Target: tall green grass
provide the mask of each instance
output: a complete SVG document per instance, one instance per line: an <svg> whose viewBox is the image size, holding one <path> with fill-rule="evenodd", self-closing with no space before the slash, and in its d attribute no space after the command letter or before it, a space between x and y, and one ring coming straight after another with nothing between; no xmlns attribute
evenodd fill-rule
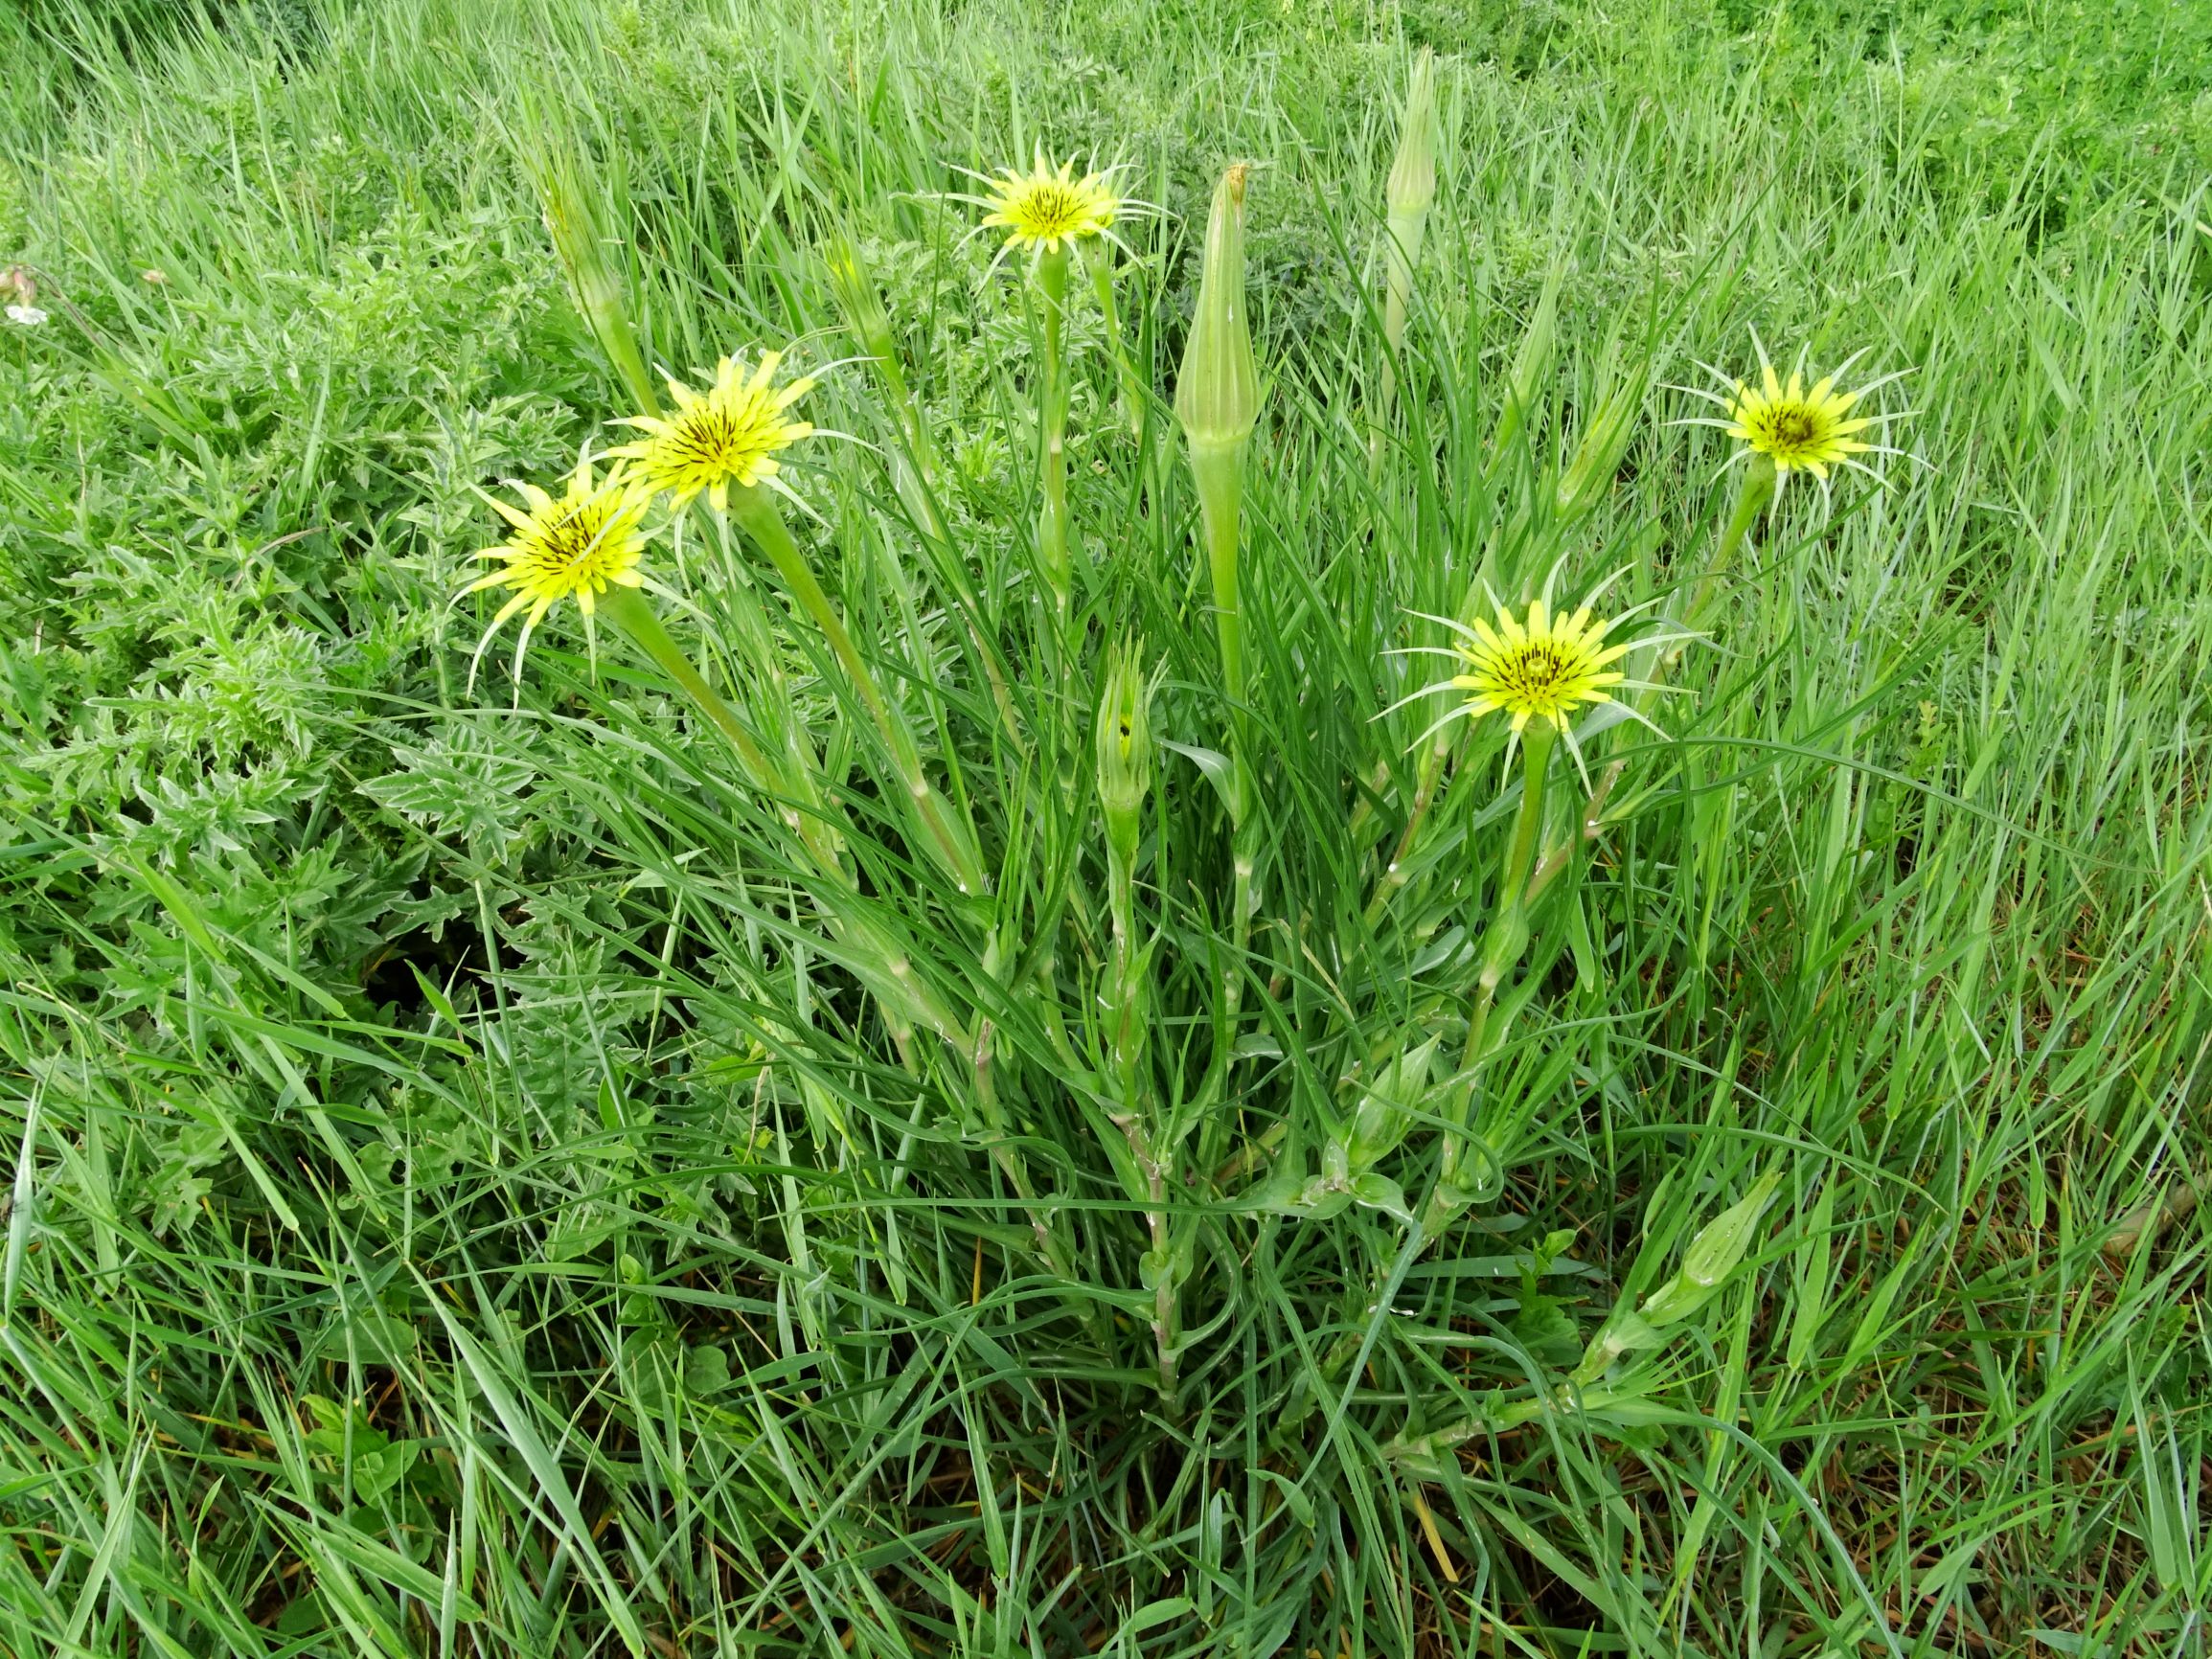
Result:
<svg viewBox="0 0 2212 1659"><path fill-rule="evenodd" d="M9 13L0 261L32 269L52 321L0 331L7 1144L14 1149L0 1263L0 1649L29 1653L2187 1652L2202 1645L2211 45L2194 9L765 7L718 0L217 8L144 16L82 3ZM1370 914L1417 786L1429 710L1381 716L1425 671L1390 655L1485 573L1506 598L1545 577L1516 532L1612 389L1649 375L1634 440L1575 534L1562 590L1680 602L1732 498L1676 385L1739 365L1755 329L1817 361L1914 369L1888 489L1796 497L1722 585L1658 739L1618 728L1598 759L1625 761L1614 822L1538 927L1531 999L1485 1078L1524 1121L1504 1192L1416 1258L1389 1215L1264 1214L1253 1191L1318 1148L1348 1099L1340 1080L1437 1032L1455 1055L1490 869L1510 806L1500 733L1471 732L1402 892ZM672 628L836 784L869 895L918 972L997 1033L995 1121L945 1045L889 1031L785 850L778 811L642 657L549 625L518 684L464 690L479 621L448 599L493 534L473 485L549 475L627 404L619 351L573 304L539 191L552 168L589 208L590 235L648 358L680 372L795 339L816 364L857 352L823 260L849 238L879 284L939 455L932 532L896 459L907 452L865 365L848 361L812 397L818 443L793 466L816 567L983 831L1014 974L987 974L983 926L883 807L861 722L745 554L693 534L653 556L691 599ZM1135 433L1088 296L1077 303L1069 488L1079 576L1079 660L1048 675L1035 645L1035 346L1023 287L966 238L958 170L1023 159L1040 142L1129 163L1151 202L1121 299L1138 382ZM1164 1098L1195 1114L1174 1398L1163 1399L1140 1266L1149 1228L1102 1125L1083 1012L1108 941L1105 850L1087 799L1102 646L1140 634L1162 683L1138 919L1159 937L1150 1056ZM1225 697L1195 503L1168 405L1220 167L1252 161L1248 253L1266 408L1246 489L1244 722L1258 776L1259 902L1241 956L1226 807L1186 750L1228 751ZM1617 1304L1648 1294L1701 1225L1772 1174L1779 1193L1743 1269L1613 1402L1560 1395ZM1395 416L1378 466L1385 180L1412 47L1441 57L1438 184L1396 370ZM1421 1124L1387 1166L1418 1195L1440 1154ZM1556 344L1520 409L1510 385L1541 316ZM1040 1261L1042 1212L1076 1270Z"/></svg>

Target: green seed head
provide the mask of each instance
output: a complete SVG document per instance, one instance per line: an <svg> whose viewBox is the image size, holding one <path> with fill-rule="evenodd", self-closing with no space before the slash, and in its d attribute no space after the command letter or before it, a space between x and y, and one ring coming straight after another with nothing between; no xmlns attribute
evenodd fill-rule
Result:
<svg viewBox="0 0 2212 1659"><path fill-rule="evenodd" d="M1241 447L1256 423L1259 407L1259 385L1246 317L1243 242L1243 201L1247 170L1241 162L1225 170L1214 195L1204 249L1197 311L1176 382L1174 407L1195 454Z"/></svg>

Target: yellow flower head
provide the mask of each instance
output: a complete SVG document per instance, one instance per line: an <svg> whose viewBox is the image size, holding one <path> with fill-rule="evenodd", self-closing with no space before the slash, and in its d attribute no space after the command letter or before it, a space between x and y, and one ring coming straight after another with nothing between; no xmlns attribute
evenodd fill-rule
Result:
<svg viewBox="0 0 2212 1659"><path fill-rule="evenodd" d="M638 566L645 538L639 528L651 497L619 468L597 480L587 455L570 477L564 496L558 501L534 484L515 485L528 506L527 512L487 494L486 498L512 528L507 541L474 556L502 565L463 588L462 595L500 586L514 590L495 617L477 650L514 614L527 606L524 638L559 600L573 597L585 616L593 614L595 596L612 585L638 588L644 580Z"/></svg>
<svg viewBox="0 0 2212 1659"><path fill-rule="evenodd" d="M991 193L979 201L990 210L981 226L1007 229L1005 245L1049 254L1088 238L1108 235L1124 205L1102 173L1092 172L1076 179L1072 160L1054 170L1039 150L1027 176L1004 168L1000 177L987 181Z"/></svg>
<svg viewBox="0 0 2212 1659"><path fill-rule="evenodd" d="M816 430L809 422L785 420L786 411L815 385L813 377L800 377L778 389L771 385L782 352L764 352L748 377L741 356L721 359L715 383L703 396L671 377L668 383L677 408L669 417L638 416L619 420L649 434L645 439L611 450L609 454L633 460L638 480L651 492L669 491L679 508L704 489L717 511L726 510L730 487L748 488L771 478L780 470L776 453Z"/></svg>
<svg viewBox="0 0 2212 1659"><path fill-rule="evenodd" d="M1843 465L1850 456L1868 452L1875 446L1854 436L1874 424L1873 419L1849 414L1862 394L1836 392L1834 376L1824 377L1807 390L1801 373L1792 372L1785 385L1770 363L1763 364L1763 384L1756 386L1738 380L1727 407L1726 434L1771 460L1779 476L1801 469L1825 482L1832 466Z"/></svg>
<svg viewBox="0 0 2212 1659"><path fill-rule="evenodd" d="M1723 390L1717 392L1695 388L1680 388L1719 407L1719 416L1692 418L1679 423L1716 427L1739 443L1738 458L1757 458L1772 464L1777 493L1787 486L1792 473L1809 473L1826 492L1832 469L1845 467L1881 478L1859 456L1899 454L1880 442L1877 428L1899 416L1854 414L1870 393L1903 375L1890 374L1842 393L1836 388L1859 354L1807 387L1802 359L1784 381L1754 331L1761 373L1756 382L1735 377L1707 366Z"/></svg>
<svg viewBox="0 0 2212 1659"><path fill-rule="evenodd" d="M1566 617L1552 617L1543 599L1530 604L1525 623L1501 605L1495 629L1478 618L1454 650L1467 667L1449 682L1452 688L1469 693L1466 710L1472 718L1496 711L1509 715L1513 733L1518 735L1531 719L1547 722L1562 734L1568 730L1568 716L1580 706L1612 701L1606 688L1623 683L1623 673L1608 667L1630 650L1630 646L1604 644L1608 622L1594 619L1586 604Z"/></svg>

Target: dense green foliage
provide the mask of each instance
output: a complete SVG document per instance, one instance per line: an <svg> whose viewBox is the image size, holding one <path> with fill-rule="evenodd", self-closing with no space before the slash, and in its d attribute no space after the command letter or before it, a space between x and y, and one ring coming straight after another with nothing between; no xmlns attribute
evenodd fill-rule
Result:
<svg viewBox="0 0 2212 1659"><path fill-rule="evenodd" d="M49 318L0 328L0 1652L150 1653L1558 1653L2200 1651L2211 1602L2212 12L2160 0L1745 0L810 8L757 0L67 0L0 13L0 268L20 263ZM875 923L901 941L996 1067L888 1024L731 752L639 653L567 610L548 621L518 681L468 663L490 605L453 604L497 533L476 487L549 482L627 410L622 379L573 302L537 193L553 169L577 190L651 358L681 373L797 340L812 366L852 358L822 250L852 237L944 458L941 534L918 524L896 425L859 364L831 368L807 412L853 443L792 453L790 517L879 671L979 827L994 909L947 893L881 786L872 742L809 630L741 545L665 538L652 556L694 608L662 607L766 729L822 752ZM1793 487L1653 710L1670 739L1617 726L1591 752L1626 764L1606 830L1535 915L1524 1007L1485 1079L1518 1126L1505 1189L1422 1253L1387 1205L1270 1212L1267 1176L1343 1141L1362 1085L1425 1035L1454 1056L1512 806L1502 730L1467 725L1405 891L1374 904L1434 706L1387 714L1474 575L1524 595L1546 579L1531 532L1610 392L1632 387L1627 451L1563 532L1561 588L1661 608L1694 583L1728 513L1724 444L1679 386L1776 353L1914 372L1881 396L1908 453L1834 499ZM1032 144L1120 160L1144 218L1121 303L1145 389L1131 433L1099 314L1072 310L1071 517L1081 551L1076 648L1039 644L1030 542L1038 334L1018 263L993 267L958 170L1026 160ZM1214 753L1233 746L1192 488L1166 400L1190 322L1206 206L1224 163L1248 158L1252 324L1266 378L1243 539L1259 907L1247 939ZM1142 1206L1117 1162L1098 1013L1107 846L1091 801L1090 716L1125 631L1160 666L1136 904L1155 941L1147 1077L1190 1118L1189 1175L1169 1208L1185 1348L1163 1398ZM1376 243L1410 47L1442 57L1443 144L1388 449L1366 453L1383 332ZM1768 1181L1773 1202L1719 1293L1585 1397L1557 1391L1610 1314L1666 1282L1699 1229ZM1444 1139L1429 1109L1376 1164L1417 1201ZM1523 421L1507 390L1551 284L1557 342Z"/></svg>

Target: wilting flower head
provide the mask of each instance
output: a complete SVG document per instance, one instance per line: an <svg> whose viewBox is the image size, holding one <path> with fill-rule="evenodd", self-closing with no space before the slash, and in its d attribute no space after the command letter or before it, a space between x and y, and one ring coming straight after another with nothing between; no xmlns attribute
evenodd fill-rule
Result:
<svg viewBox="0 0 2212 1659"><path fill-rule="evenodd" d="M1852 413L1869 393L1899 375L1889 375L1844 393L1836 386L1857 357L1807 387L1801 359L1785 381L1754 334L1761 369L1756 383L1712 372L1730 388L1725 394L1697 393L1722 407L1722 419L1700 419L1689 423L1716 426L1743 445L1739 456L1761 459L1772 465L1778 492L1793 472L1807 472L1826 488L1832 468L1848 467L1880 479L1858 456L1896 453L1859 435L1878 426L1883 418Z"/></svg>
<svg viewBox="0 0 2212 1659"><path fill-rule="evenodd" d="M645 538L639 528L652 495L619 468L600 479L587 454L570 477L564 496L558 501L535 484L514 484L527 504L527 512L488 494L486 498L511 527L508 540L475 555L502 566L467 585L461 595L502 586L514 590L490 625L477 648L477 659L500 625L528 606L516 657L517 676L529 634L559 601L573 597L585 617L593 613L596 595L614 585L636 588L645 580L637 567Z"/></svg>
<svg viewBox="0 0 2212 1659"><path fill-rule="evenodd" d="M649 437L608 452L634 461L634 474L649 492L670 491L677 508L704 489L718 511L726 510L730 487L747 488L773 479L779 468L776 453L816 430L810 423L785 420L786 411L816 384L812 377L800 377L778 389L771 384L782 352L764 352L748 377L742 357L723 357L714 385L702 395L670 376L667 383L676 407L667 418L646 415L620 418L620 422L641 428Z"/></svg>
<svg viewBox="0 0 2212 1659"><path fill-rule="evenodd" d="M975 200L990 210L981 222L982 228L1005 228L1005 246L1050 254L1087 239L1109 235L1124 204L1102 172L1090 172L1077 179L1072 160L1054 169L1038 148L1029 174L1003 168L999 176L986 181L990 194Z"/></svg>
<svg viewBox="0 0 2212 1659"><path fill-rule="evenodd" d="M1507 714L1516 736L1534 718L1565 733L1571 713L1581 705L1610 702L1608 687L1623 683L1624 674L1608 667L1630 649L1630 645L1605 645L1608 621L1594 620L1587 604L1566 617L1553 617L1541 598L1532 601L1524 623L1500 604L1495 628L1477 617L1454 648L1466 668L1448 683L1455 689L1471 693L1465 706L1471 718L1497 711Z"/></svg>

